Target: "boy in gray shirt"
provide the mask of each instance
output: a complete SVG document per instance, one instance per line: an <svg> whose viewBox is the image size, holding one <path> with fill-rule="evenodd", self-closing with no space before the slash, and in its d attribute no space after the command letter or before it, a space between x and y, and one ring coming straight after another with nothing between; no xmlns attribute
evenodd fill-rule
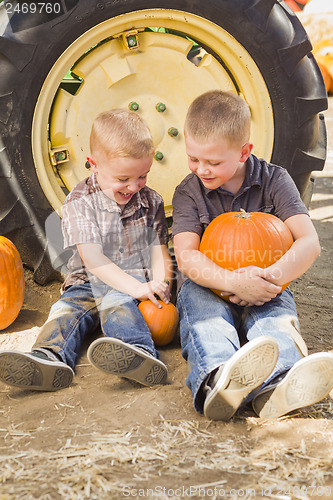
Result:
<svg viewBox="0 0 333 500"><path fill-rule="evenodd" d="M195 409L210 418L225 421L231 418L242 404L251 400L254 411L261 417L278 417L296 409L316 403L328 395L333 385L333 355L329 353L317 353L306 357L307 349L301 337L295 303L289 288L282 291L282 285L299 277L309 268L320 252L318 237L291 177L283 168L269 164L251 154L253 146L250 141L250 110L245 101L232 92L210 91L198 97L189 108L185 123L185 137L190 173L176 189L173 200L173 232L175 253L179 269L177 306L180 314L180 330L183 355L189 366L187 384L192 392ZM258 211L270 213L280 218L291 231L294 241L290 249L274 264L265 269L254 266L232 271L221 268L199 251L201 237L208 224L221 213L241 210L249 212ZM231 297L227 303L212 292L211 287ZM246 338L246 343L241 347L240 334Z"/></svg>

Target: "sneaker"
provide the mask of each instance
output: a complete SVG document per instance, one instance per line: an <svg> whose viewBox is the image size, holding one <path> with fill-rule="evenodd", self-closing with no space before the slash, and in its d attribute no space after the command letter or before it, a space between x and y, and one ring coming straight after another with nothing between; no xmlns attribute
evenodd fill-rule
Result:
<svg viewBox="0 0 333 500"><path fill-rule="evenodd" d="M106 337L95 340L90 346L87 353L89 362L97 368L103 371L138 382L146 386L152 386L165 383L167 376L167 367L159 360L143 349L127 343L115 338Z"/></svg>
<svg viewBox="0 0 333 500"><path fill-rule="evenodd" d="M56 391L67 387L71 384L74 374L73 370L64 362L53 359L49 356L41 352L35 351L28 353L13 351L5 351L0 353L0 380L8 385L25 389L45 391Z"/></svg>
<svg viewBox="0 0 333 500"><path fill-rule="evenodd" d="M299 361L289 370L284 378L274 386L268 387L258 394L253 400L252 405L255 412L259 417L266 418L276 418L286 414L294 410L315 404L325 398L329 393L333 386L333 354L329 353L316 353L303 358Z"/></svg>
<svg viewBox="0 0 333 500"><path fill-rule="evenodd" d="M275 340L269 337L261 337L250 341L238 350L223 366L214 386L209 389L204 404L204 415L210 419L227 421L231 418L249 393L261 385L272 372L276 364L278 357L278 346Z"/></svg>

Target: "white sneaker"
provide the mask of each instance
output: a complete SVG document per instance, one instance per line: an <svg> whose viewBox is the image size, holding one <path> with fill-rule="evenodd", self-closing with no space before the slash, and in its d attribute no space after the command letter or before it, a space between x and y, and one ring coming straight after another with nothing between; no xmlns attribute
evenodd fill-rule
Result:
<svg viewBox="0 0 333 500"><path fill-rule="evenodd" d="M227 421L232 417L248 394L263 383L272 372L276 364L278 357L278 346L275 340L269 337L261 337L250 341L242 347L224 364L220 375L214 387L209 390L204 403L204 415L214 420L220 420Z"/></svg>
<svg viewBox="0 0 333 500"><path fill-rule="evenodd" d="M290 369L285 377L274 387L267 387L253 399L252 405L254 410L259 417L266 418L276 418L286 414L294 410L315 404L325 398L329 393L333 386L333 354L324 352L313 354L301 359Z"/></svg>
<svg viewBox="0 0 333 500"><path fill-rule="evenodd" d="M90 346L87 353L88 359L93 366L105 372L136 381L147 386L152 386L165 383L167 376L167 367L159 360L143 349L127 343L115 338L106 337L95 340Z"/></svg>

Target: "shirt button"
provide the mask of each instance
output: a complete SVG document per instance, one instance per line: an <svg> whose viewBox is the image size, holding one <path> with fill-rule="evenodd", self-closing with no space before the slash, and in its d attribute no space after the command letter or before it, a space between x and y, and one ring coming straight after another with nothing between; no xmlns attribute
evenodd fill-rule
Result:
<svg viewBox="0 0 333 500"><path fill-rule="evenodd" d="M125 252L124 251L124 250L121 246L119 249L120 254L121 253Z"/></svg>

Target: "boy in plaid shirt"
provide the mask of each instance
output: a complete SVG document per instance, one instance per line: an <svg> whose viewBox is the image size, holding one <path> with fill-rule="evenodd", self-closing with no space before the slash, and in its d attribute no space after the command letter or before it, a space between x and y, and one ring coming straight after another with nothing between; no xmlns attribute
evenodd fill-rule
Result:
<svg viewBox="0 0 333 500"><path fill-rule="evenodd" d="M100 114L94 121L90 138L91 155L88 159L93 174L78 184L66 198L63 208L62 228L64 237L64 246L73 250L73 254L68 263L69 273L63 285L61 298L52 306L48 319L41 329L40 333L30 353L10 351L0 353L0 380L9 385L30 389L52 391L68 387L72 381L76 362L83 340L100 325L104 336L91 343L88 352L88 359L97 368L109 373L130 379L148 386L164 383L167 377L167 368L160 360L144 318L137 306L139 300L149 299L160 308L156 295L167 304L170 299L170 283L172 274L172 265L167 246L168 233L163 201L160 195L145 185L152 164L154 149L149 129L139 115L130 111L117 109Z"/></svg>

